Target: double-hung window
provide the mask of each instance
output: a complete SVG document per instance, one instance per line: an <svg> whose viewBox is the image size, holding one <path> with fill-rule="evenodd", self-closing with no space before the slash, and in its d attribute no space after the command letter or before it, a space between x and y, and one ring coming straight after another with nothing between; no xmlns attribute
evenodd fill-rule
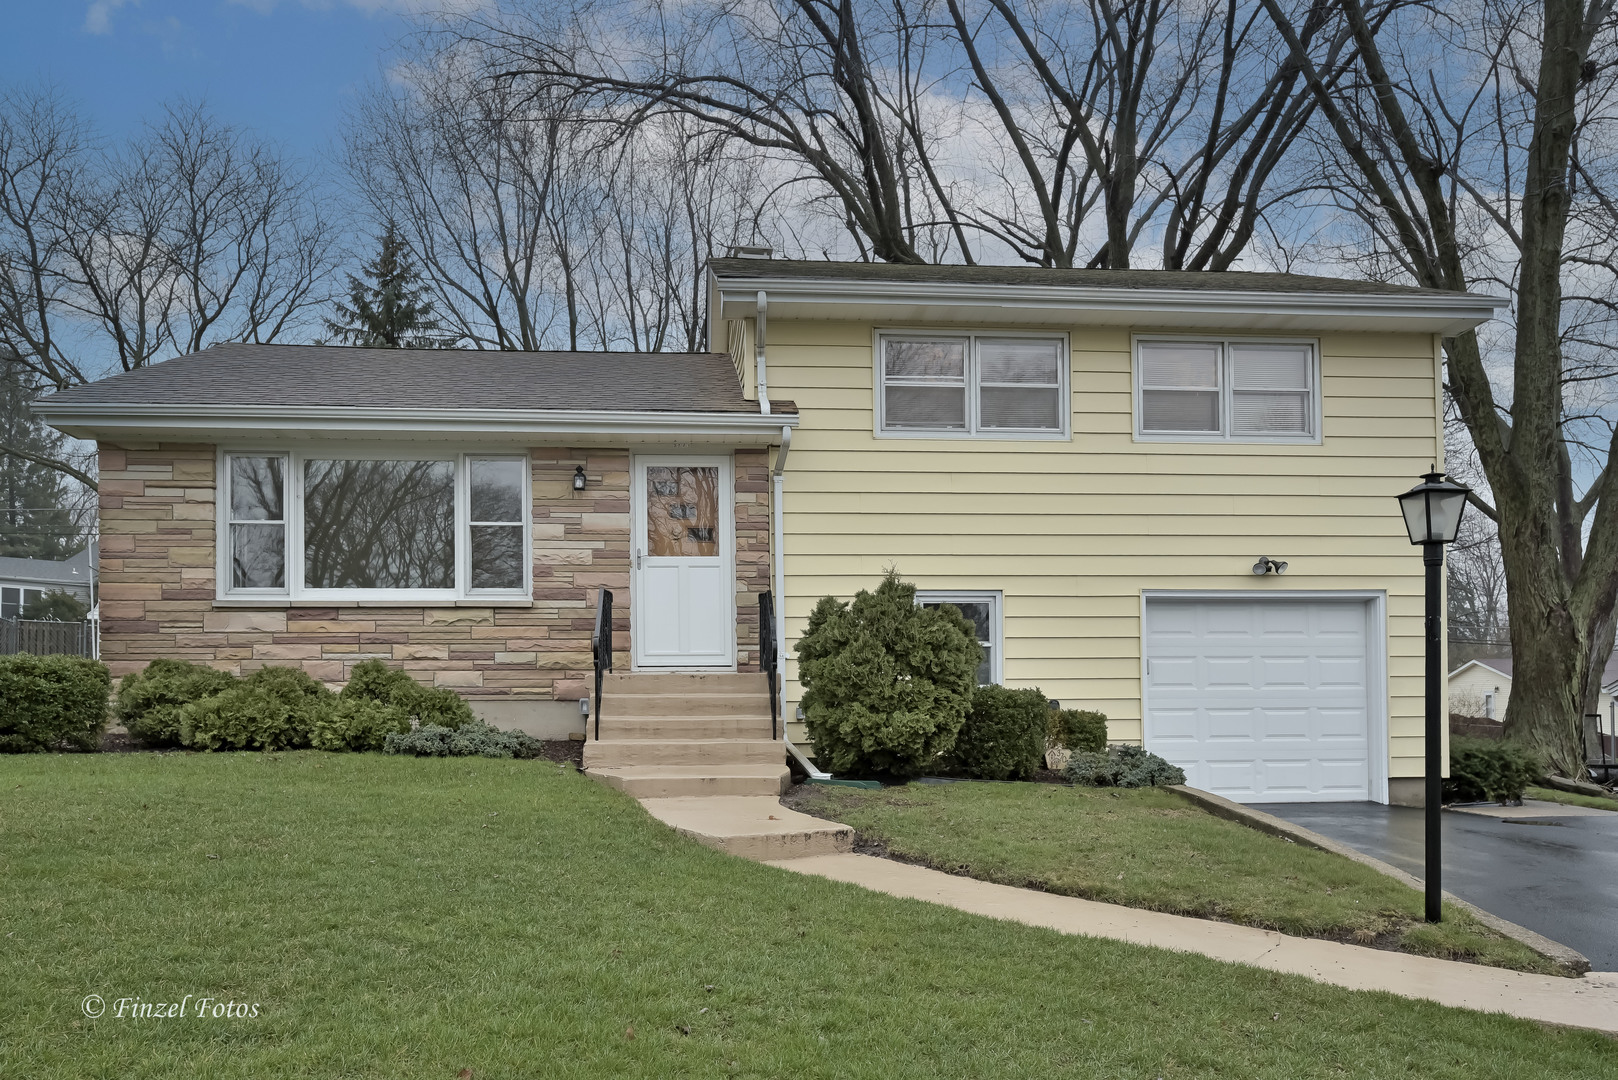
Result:
<svg viewBox="0 0 1618 1080"><path fill-rule="evenodd" d="M1066 430L1066 338L1044 335L917 333L891 332L878 337L878 429L886 434L1060 436Z"/></svg>
<svg viewBox="0 0 1618 1080"><path fill-rule="evenodd" d="M976 679L979 686L1002 682L1001 653L1001 594L997 592L958 592L918 590L915 598L917 606L930 608L948 605L958 609L971 626L982 651Z"/></svg>
<svg viewBox="0 0 1618 1080"><path fill-rule="evenodd" d="M225 455L221 499L219 588L224 597L442 601L460 598L526 598L529 594L529 466L526 457L471 454L367 456L344 452L233 452Z"/></svg>
<svg viewBox="0 0 1618 1080"><path fill-rule="evenodd" d="M1316 441L1319 437L1320 396L1317 353L1313 343L1195 339L1142 339L1136 342L1137 435L1148 437L1253 441Z"/></svg>

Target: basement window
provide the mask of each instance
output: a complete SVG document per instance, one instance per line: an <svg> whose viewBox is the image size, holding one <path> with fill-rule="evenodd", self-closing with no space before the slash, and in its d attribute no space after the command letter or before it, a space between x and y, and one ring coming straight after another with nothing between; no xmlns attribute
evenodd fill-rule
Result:
<svg viewBox="0 0 1618 1080"><path fill-rule="evenodd" d="M987 591L930 591L918 590L915 598L918 606L932 608L947 605L955 607L973 628L982 652L982 656L977 673L977 684L982 685L1002 682L1002 639L1001 617L1002 593Z"/></svg>
<svg viewBox="0 0 1618 1080"><path fill-rule="evenodd" d="M418 600L430 602L470 597L525 598L529 595L529 463L525 457L472 454L374 456L343 452L227 453L221 470L220 589L222 597L330 600Z"/></svg>

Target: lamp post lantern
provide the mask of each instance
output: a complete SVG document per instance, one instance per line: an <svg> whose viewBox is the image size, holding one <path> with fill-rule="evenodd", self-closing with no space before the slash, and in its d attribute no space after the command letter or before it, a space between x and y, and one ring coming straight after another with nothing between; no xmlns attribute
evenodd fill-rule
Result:
<svg viewBox="0 0 1618 1080"><path fill-rule="evenodd" d="M1456 540L1469 489L1444 478L1442 473L1434 471L1424 475L1423 482L1398 498L1411 543L1423 547L1425 572L1425 915L1427 922L1441 922L1441 862L1442 730L1440 717L1442 629L1440 574L1444 563L1444 546Z"/></svg>

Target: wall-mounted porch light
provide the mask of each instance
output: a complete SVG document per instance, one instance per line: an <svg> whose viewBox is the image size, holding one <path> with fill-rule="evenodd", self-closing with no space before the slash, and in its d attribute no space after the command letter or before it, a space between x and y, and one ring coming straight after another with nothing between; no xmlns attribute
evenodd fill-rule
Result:
<svg viewBox="0 0 1618 1080"><path fill-rule="evenodd" d="M572 479L572 486L575 491L582 491L586 489L587 481L582 465L576 466L575 473Z"/></svg>
<svg viewBox="0 0 1618 1080"><path fill-rule="evenodd" d="M1289 564L1285 561L1274 560L1267 556L1263 556L1252 566L1252 573L1257 576L1264 576L1270 574L1280 575L1285 573Z"/></svg>

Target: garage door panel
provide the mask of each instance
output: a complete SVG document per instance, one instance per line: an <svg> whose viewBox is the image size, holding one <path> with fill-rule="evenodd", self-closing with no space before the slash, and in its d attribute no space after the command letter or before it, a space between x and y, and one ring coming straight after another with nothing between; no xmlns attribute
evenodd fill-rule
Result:
<svg viewBox="0 0 1618 1080"><path fill-rule="evenodd" d="M1148 668L1147 747L1186 769L1189 783L1240 801L1299 801L1368 799L1369 795L1369 712L1366 610L1363 601L1209 600L1147 601L1145 631Z"/></svg>

